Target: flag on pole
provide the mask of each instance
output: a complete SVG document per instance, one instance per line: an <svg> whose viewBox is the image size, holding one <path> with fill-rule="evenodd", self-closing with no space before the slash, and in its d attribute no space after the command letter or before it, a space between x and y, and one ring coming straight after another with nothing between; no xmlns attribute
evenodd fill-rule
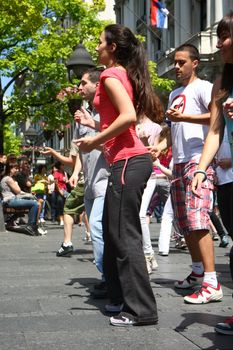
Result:
<svg viewBox="0 0 233 350"><path fill-rule="evenodd" d="M169 12L165 7L164 3L161 2L163 1L155 0L151 0L151 25L157 27L157 28L166 29L168 28L168 16Z"/></svg>

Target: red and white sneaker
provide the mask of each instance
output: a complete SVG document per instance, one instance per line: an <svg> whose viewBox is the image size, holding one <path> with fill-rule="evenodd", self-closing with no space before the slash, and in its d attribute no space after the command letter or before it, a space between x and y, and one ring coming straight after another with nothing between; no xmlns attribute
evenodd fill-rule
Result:
<svg viewBox="0 0 233 350"><path fill-rule="evenodd" d="M201 285L203 280L204 274L199 275L195 273L192 271L190 275L185 279L182 281L177 281L174 283L174 287L180 289L191 289L196 286L199 285Z"/></svg>
<svg viewBox="0 0 233 350"><path fill-rule="evenodd" d="M223 295L221 287L219 282L217 288L215 288L207 283L203 282L203 283L200 289L192 294L184 297L184 301L187 303L194 304L205 304L210 302L219 301L222 299Z"/></svg>

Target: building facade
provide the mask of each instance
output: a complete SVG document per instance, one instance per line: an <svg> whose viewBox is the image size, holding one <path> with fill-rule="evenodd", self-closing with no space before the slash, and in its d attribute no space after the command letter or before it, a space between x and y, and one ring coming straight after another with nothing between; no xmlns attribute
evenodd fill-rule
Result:
<svg viewBox="0 0 233 350"><path fill-rule="evenodd" d="M115 0L116 21L129 27L136 33L143 35L145 38L145 43L148 55L148 58L157 62L158 75L162 77L174 78L173 61L174 52L175 48L185 43L189 43L194 45L199 49L201 60L199 75L203 78L213 81L219 73L221 68L220 59L216 45L217 41L216 28L219 21L223 16L233 8L233 0L167 0L161 1L166 7L169 12L168 19L168 29L158 29L150 25L150 12L151 0Z"/></svg>

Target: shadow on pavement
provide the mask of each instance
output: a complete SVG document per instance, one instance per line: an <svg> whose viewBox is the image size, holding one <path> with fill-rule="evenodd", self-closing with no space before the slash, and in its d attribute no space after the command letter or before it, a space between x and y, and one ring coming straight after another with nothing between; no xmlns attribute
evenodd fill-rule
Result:
<svg viewBox="0 0 233 350"><path fill-rule="evenodd" d="M204 332L202 336L210 340L214 345L203 349L207 350L221 349L228 350L233 350L233 341L231 344L231 337L218 334L214 331L214 326L218 323L224 321L225 317L219 315L207 313L193 313L184 313L180 315L185 319L173 330L181 334L184 333L184 336L189 338L186 332L192 332L192 330L187 331L189 327L193 325L198 326L205 325L213 327L213 332L205 333Z"/></svg>
<svg viewBox="0 0 233 350"><path fill-rule="evenodd" d="M76 286L75 289L80 290L86 289L86 290L89 295L84 295L81 293L70 294L69 297L72 298L88 298L85 302L86 304L91 305L95 307L95 310L99 309L102 314L106 316L107 316L104 310L104 305L107 303L108 299L106 298L95 298L91 295L94 289L94 285L99 283L101 281L100 280L93 278L72 278L66 285L72 286L76 284L77 284L77 288ZM86 308L80 307L76 307L74 308L69 309L71 310L86 310ZM88 311L91 308L87 308Z"/></svg>

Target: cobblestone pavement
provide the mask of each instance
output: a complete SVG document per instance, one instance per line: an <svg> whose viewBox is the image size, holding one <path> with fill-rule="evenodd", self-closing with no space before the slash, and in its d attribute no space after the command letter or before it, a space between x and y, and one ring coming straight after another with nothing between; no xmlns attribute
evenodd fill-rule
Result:
<svg viewBox="0 0 233 350"><path fill-rule="evenodd" d="M11 232L1 233L0 278L0 350L74 350L114 350L128 349L139 350L160 350L233 349L233 337L217 335L214 331L214 325L233 313L232 284L228 267L228 258L229 248L219 248L216 241L216 269L225 294L222 302L196 306L184 304L181 291L175 291L173 287L174 280L184 278L190 272L190 259L187 251L179 251L173 247L168 257L157 257L159 266L157 271L151 275L151 284L158 303L159 317L159 326L120 328L110 326L108 317L103 311L106 300L98 300L90 298L90 291L100 277L93 263L92 248L91 244L86 244L82 239L84 228L75 226L73 243L75 248L74 254L69 257L56 257L55 253L62 241L63 231L59 226L47 222L48 234L44 237L31 237ZM157 245L159 225L152 222L151 228L153 246L157 252Z"/></svg>

